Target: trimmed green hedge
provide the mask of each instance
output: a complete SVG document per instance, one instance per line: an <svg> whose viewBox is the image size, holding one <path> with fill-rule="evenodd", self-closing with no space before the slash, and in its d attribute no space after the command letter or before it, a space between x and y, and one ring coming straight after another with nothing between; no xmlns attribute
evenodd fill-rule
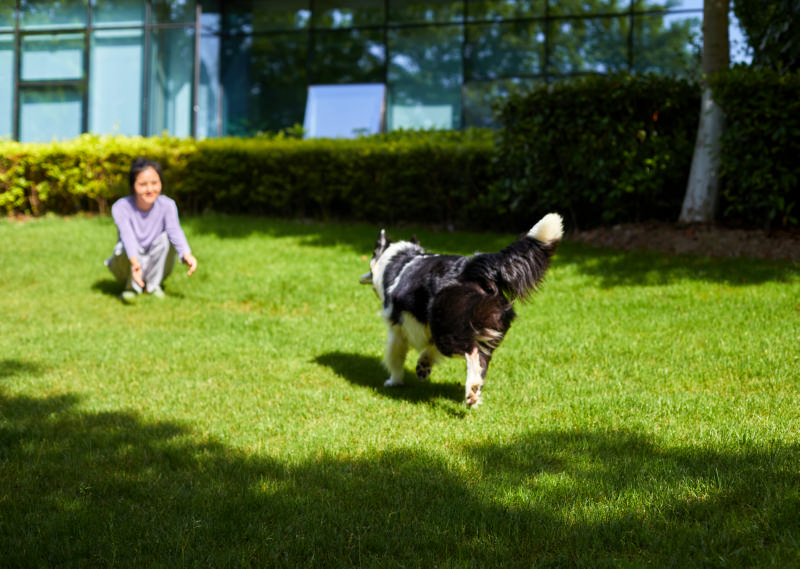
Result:
<svg viewBox="0 0 800 569"><path fill-rule="evenodd" d="M86 135L64 143L32 144L0 142L0 208L9 214L22 212L39 215L49 211L64 214L86 211L107 212L113 200L128 194L127 173L133 157L144 155L159 161L163 165L165 193L177 200L183 212L196 213L208 210L229 213L253 213L292 217L334 218L393 223L410 220L427 223L468 224L480 217L477 198L489 188L494 134L487 130L428 132L404 132L347 140L301 140L280 135L253 139L194 139L101 137Z"/></svg>
<svg viewBox="0 0 800 569"><path fill-rule="evenodd" d="M566 213L572 225L583 228L603 224L652 219L677 220L686 188L699 118L700 89L693 83L656 76L613 75L587 77L512 96L500 111L502 128L498 144L498 179L489 198L493 207L515 218L534 219L551 210Z"/></svg>
<svg viewBox="0 0 800 569"><path fill-rule="evenodd" d="M0 212L40 215L49 211L64 214L87 211L106 213L115 199L128 194L127 174L130 163L135 156L148 156L163 163L165 193L177 200L182 212L256 213L286 217L335 218L394 224L408 221L485 229L521 230L548 210L562 212L573 228L654 219L675 222L680 212L691 163L700 108L700 87L694 83L656 76L613 75L588 77L513 95L499 109L501 130L399 132L350 140L301 139L283 134L249 139L219 139L129 138L86 135L64 143L26 144L0 141ZM800 76L738 68L717 76L711 85L728 118L721 159L721 221L752 226L797 227L800 196Z"/></svg>
<svg viewBox="0 0 800 569"><path fill-rule="evenodd" d="M768 228L797 226L800 215L800 74L782 74L770 69L753 70L745 67L737 67L714 77L711 83L715 98L725 112L726 122L720 168L721 194L721 213L723 218L750 226L762 226Z"/></svg>

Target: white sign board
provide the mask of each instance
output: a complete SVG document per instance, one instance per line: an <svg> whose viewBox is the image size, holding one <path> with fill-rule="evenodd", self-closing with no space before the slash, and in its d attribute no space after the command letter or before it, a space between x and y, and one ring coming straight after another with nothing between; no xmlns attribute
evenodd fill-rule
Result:
<svg viewBox="0 0 800 569"><path fill-rule="evenodd" d="M384 131L385 84L353 84L351 85L318 85L309 87L304 123L305 138L354 138L360 135L377 134Z"/></svg>

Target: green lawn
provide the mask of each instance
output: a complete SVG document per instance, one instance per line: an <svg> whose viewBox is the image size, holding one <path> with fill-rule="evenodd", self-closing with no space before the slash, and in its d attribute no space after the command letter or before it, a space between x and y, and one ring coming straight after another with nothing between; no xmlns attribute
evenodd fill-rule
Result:
<svg viewBox="0 0 800 569"><path fill-rule="evenodd" d="M468 412L463 403L464 362L452 360L434 370L430 384L413 381L414 358L407 361L408 386L392 390L381 386L387 375L380 365L385 336L377 299L357 278L365 272L378 227L214 216L183 219L199 267L191 278L182 265L166 284L167 299L144 298L129 306L117 300L119 288L103 264L117 236L110 218L46 218L28 222L0 221L0 567L767 567L800 567L800 266L784 263L613 252L568 242L558 251L542 291L517 311L520 315L490 366L482 407ZM415 232L430 250L463 253L500 249L512 236L389 229L390 236L406 238Z"/></svg>

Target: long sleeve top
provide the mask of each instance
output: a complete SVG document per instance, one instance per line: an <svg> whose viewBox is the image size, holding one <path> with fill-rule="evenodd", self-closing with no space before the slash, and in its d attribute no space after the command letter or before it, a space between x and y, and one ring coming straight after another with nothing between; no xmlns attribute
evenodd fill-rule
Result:
<svg viewBox="0 0 800 569"><path fill-rule="evenodd" d="M136 206L135 196L131 195L117 200L112 207L111 213L118 230L119 239L122 243L129 258L139 255L140 248L147 251L155 240L165 231L170 242L175 247L179 259L183 261L185 253L192 253L179 222L178 209L173 199L163 195L158 196L150 211L143 211Z"/></svg>

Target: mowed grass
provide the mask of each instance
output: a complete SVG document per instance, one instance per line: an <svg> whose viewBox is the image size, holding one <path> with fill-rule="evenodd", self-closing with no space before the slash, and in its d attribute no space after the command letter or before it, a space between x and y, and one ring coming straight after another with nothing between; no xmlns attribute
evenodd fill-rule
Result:
<svg viewBox="0 0 800 569"><path fill-rule="evenodd" d="M110 218L48 218L25 222L0 219L0 567L800 567L800 268L784 263L614 252L568 242L559 249L542 291L518 310L519 316L489 369L484 406L469 412L463 405L464 362L453 360L437 368L427 384L413 380L414 352L407 361L408 386L387 390L381 362L385 334L376 297L357 280L365 272L378 227L209 216L182 220L200 267L189 279L181 265L166 283L167 299L142 298L132 307L117 300L119 288L103 264L117 236ZM414 232L430 250L466 254L505 247L513 235L429 232L419 228L388 228L391 237L408 238Z"/></svg>

